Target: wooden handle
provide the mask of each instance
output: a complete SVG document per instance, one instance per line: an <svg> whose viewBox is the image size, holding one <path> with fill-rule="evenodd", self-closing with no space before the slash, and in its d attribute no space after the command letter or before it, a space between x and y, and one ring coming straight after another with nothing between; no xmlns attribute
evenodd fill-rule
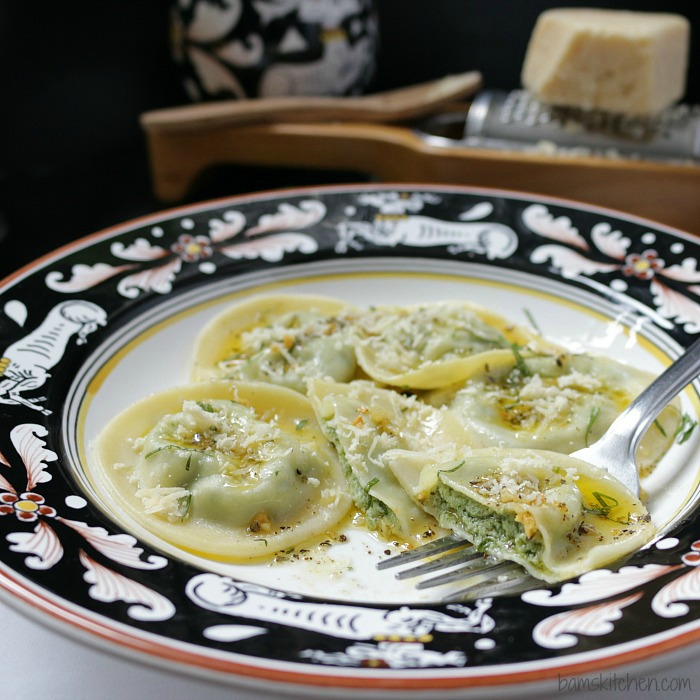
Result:
<svg viewBox="0 0 700 700"><path fill-rule="evenodd" d="M433 114L446 104L474 95L482 85L482 76L477 70L394 90L358 97L325 97L319 96L297 97L257 98L245 100L231 100L182 106L148 112L141 115L141 123L146 132L165 131L178 132L255 123L351 121L366 122L386 122L403 121Z"/></svg>
<svg viewBox="0 0 700 700"><path fill-rule="evenodd" d="M160 131L148 132L148 144L154 190L159 199L170 202L182 201L196 177L213 165L224 164L323 169L371 174L384 181L395 182L458 184L522 191L567 198L623 211L700 235L700 167L662 164L621 159L560 157L526 153L428 145L411 130L397 125L348 123L344 124L261 124L206 130L189 130L175 135Z"/></svg>

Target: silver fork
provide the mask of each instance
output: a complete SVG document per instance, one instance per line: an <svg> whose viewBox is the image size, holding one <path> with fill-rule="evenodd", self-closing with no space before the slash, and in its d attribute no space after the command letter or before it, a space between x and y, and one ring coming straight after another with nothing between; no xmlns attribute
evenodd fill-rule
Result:
<svg viewBox="0 0 700 700"><path fill-rule="evenodd" d="M497 559L479 551L468 542L453 536L447 536L379 562L376 567L381 570L427 560L423 563L400 571L395 575L399 580L450 569L445 573L419 581L415 586L418 590L457 582L465 585L457 591L445 596L445 600L458 599L486 594L491 596L509 592L519 592L541 582L530 576L516 563ZM635 457L640 440L661 411L677 394L700 375L700 339L698 339L660 375L639 394L617 418L603 436L593 445L574 452L572 456L605 469L619 480L638 497L640 492L640 483Z"/></svg>

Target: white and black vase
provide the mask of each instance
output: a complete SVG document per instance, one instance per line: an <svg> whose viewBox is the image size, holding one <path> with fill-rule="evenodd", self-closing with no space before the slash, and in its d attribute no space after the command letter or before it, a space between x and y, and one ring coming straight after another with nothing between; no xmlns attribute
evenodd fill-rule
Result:
<svg viewBox="0 0 700 700"><path fill-rule="evenodd" d="M375 75L379 37L378 20L373 0L173 0L171 21L173 54L183 73L184 86L193 100L203 100L294 95L347 95L365 92Z"/></svg>

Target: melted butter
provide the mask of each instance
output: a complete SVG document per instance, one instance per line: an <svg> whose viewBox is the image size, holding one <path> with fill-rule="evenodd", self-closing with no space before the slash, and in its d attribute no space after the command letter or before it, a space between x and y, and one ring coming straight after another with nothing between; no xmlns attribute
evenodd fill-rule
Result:
<svg viewBox="0 0 700 700"><path fill-rule="evenodd" d="M644 509L640 502L633 498L620 486L611 480L603 480L594 479L584 475L579 475L576 484L581 492L584 502L584 508L588 513L602 517L612 522L625 523L638 519L646 514Z"/></svg>

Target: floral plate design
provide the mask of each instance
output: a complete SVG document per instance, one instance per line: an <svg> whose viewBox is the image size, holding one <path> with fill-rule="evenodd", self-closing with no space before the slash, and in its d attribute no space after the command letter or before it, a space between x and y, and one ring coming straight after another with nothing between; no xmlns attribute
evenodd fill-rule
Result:
<svg viewBox="0 0 700 700"><path fill-rule="evenodd" d="M342 696L361 690L406 698L444 689L463 697L489 688L505 695L559 675L590 672L652 657L700 641L700 545L699 436L694 431L644 483L659 534L649 546L618 565L585 574L576 580L512 595L444 604L373 569L388 545L352 532L351 543L325 542L303 556L296 552L272 565L224 565L181 552L127 522L90 477L90 441L112 415L147 393L187 381L187 364L195 334L216 313L235 300L270 291L309 292L337 296L363 305L469 297L572 348L599 350L657 372L700 334L700 242L691 236L615 212L564 201L509 192L463 188L383 185L303 189L233 198L169 211L107 230L63 248L13 275L0 285L0 591L25 611L41 612L67 633L98 638L118 653L235 684ZM692 424L700 414L698 386L683 394L684 410Z"/></svg>

